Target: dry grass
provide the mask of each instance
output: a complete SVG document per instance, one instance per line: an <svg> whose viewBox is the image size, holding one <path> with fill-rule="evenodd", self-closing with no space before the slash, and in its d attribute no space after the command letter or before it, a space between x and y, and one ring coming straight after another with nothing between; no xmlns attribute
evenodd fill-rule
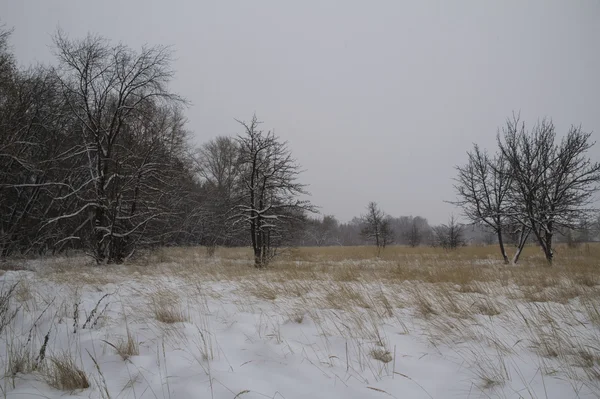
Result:
<svg viewBox="0 0 600 399"><path fill-rule="evenodd" d="M47 363L42 370L42 374L47 384L56 389L71 392L77 390L86 389L90 387L89 379L85 372L78 367L72 357L66 354L58 357L50 357Z"/></svg>
<svg viewBox="0 0 600 399"><path fill-rule="evenodd" d="M189 315L184 310L181 305L179 297L168 291L162 290L155 292L152 296L151 307L154 318L158 321L167 324L172 324L181 322L185 322L189 320Z"/></svg>
<svg viewBox="0 0 600 399"><path fill-rule="evenodd" d="M104 342L113 347L118 355L124 360L128 360L130 357L139 355L139 344L138 342L131 333L129 329L127 329L127 334L126 338L122 338L114 345L107 341Z"/></svg>
<svg viewBox="0 0 600 399"><path fill-rule="evenodd" d="M387 364L393 360L383 326L392 325L396 334L420 333L440 352L454 350L464 359L464 365L479 379L478 387L485 392L499 389L519 375L509 358L527 352L539 358L541 372L589 385L594 392L600 392L600 275L599 271L600 245L585 245L578 248L557 246L555 264L548 268L538 247L526 247L519 265L503 265L495 247L467 247L451 252L429 247L412 248L393 246L386 249L378 259L372 247L301 248L286 250L265 269L260 271L252 268L252 254L248 248L217 248L213 256L209 256L204 248L164 248L138 258L123 266L102 268L85 268L74 258L52 263L40 276L65 284L77 280L83 286L99 287L110 282L138 280L144 288L140 294L146 299L137 313L158 320L164 329L181 329L175 323L190 321L190 306L201 307L202 294L222 301L233 300L239 310L262 314L257 326L259 338L285 342L280 324L314 322L323 352L316 362L333 365L337 360L328 353L330 337L343 337L347 342L344 365L355 379L369 371L376 380L391 373ZM200 363L207 364L218 352L216 339L207 326L201 326L195 340ZM138 342L129 334L113 346L123 360L140 353ZM186 296L197 303L184 307L180 300ZM262 316L264 308L276 313ZM221 293L212 287L225 287Z"/></svg>
<svg viewBox="0 0 600 399"><path fill-rule="evenodd" d="M33 291L29 279L23 279L19 281L19 284L15 293L15 297L17 301L21 303L25 303L33 299Z"/></svg>
<svg viewBox="0 0 600 399"><path fill-rule="evenodd" d="M30 348L25 348L21 345L16 344L13 342L9 342L7 346L7 354L5 376L12 378L16 377L19 374L29 373L35 369L35 360Z"/></svg>
<svg viewBox="0 0 600 399"><path fill-rule="evenodd" d="M245 290L254 296L259 299L271 301L275 300L278 296L282 289L271 283L264 281L254 281L249 283Z"/></svg>
<svg viewBox="0 0 600 399"><path fill-rule="evenodd" d="M14 271L27 270L27 269L23 263L16 260L0 260L0 271L4 272L7 271Z"/></svg>
<svg viewBox="0 0 600 399"><path fill-rule="evenodd" d="M12 284L8 284L0 288L0 335L11 325L20 310L20 307L15 307L13 304L17 289L20 283L18 282Z"/></svg>
<svg viewBox="0 0 600 399"><path fill-rule="evenodd" d="M379 347L375 347L377 348L373 348L370 352L370 355L375 359L382 362L383 363L388 363L392 361L393 359L392 355L387 349Z"/></svg>

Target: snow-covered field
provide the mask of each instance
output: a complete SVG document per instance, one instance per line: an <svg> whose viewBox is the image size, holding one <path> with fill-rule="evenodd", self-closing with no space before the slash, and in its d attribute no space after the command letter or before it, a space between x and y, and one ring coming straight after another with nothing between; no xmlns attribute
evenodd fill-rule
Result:
<svg viewBox="0 0 600 399"><path fill-rule="evenodd" d="M488 259L436 252L410 253L374 259L323 252L287 253L265 270L254 270L244 252L218 252L215 258L206 257L201 249L172 249L125 266L94 267L81 257L12 262L27 269L0 272L0 309L2 313L0 345L1 395L12 398L44 397L153 398L453 398L501 397L550 398L598 397L600 393L600 293L596 258L583 256L549 269L532 265L505 266Z"/></svg>

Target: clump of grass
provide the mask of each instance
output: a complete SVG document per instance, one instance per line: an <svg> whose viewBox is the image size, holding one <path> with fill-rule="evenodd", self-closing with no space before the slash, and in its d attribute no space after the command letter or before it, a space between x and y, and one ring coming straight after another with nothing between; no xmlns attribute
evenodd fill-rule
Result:
<svg viewBox="0 0 600 399"><path fill-rule="evenodd" d="M419 290L415 290L413 293L413 299L416 310L418 314L424 317L436 316L439 312L435 309L434 305L430 299Z"/></svg>
<svg viewBox="0 0 600 399"><path fill-rule="evenodd" d="M478 313L483 315L490 316L495 316L500 314L501 313L498 307L494 302L487 298L486 299L476 302L475 306Z"/></svg>
<svg viewBox="0 0 600 399"><path fill-rule="evenodd" d="M185 322L189 320L188 316L181 307L179 300L179 298L169 292L157 292L152 301L152 312L155 319L166 324L171 324L181 322Z"/></svg>
<svg viewBox="0 0 600 399"><path fill-rule="evenodd" d="M474 373L480 380L479 388L483 390L493 389L500 386L511 380L511 377L506 363L502 355L498 351L494 354L489 353L482 347L473 347L469 349L471 353L471 358L474 359L473 370Z"/></svg>
<svg viewBox="0 0 600 399"><path fill-rule="evenodd" d="M553 302L561 304L566 304L571 300L581 295L582 291L580 287L571 282L552 287L542 288L538 286L525 286L522 290L523 294L523 299L530 302Z"/></svg>
<svg viewBox="0 0 600 399"><path fill-rule="evenodd" d="M370 353L371 357L376 360L378 360L384 363L388 363L392 361L393 359L392 354L386 348L376 347L370 351Z"/></svg>
<svg viewBox="0 0 600 399"><path fill-rule="evenodd" d="M20 283L15 293L16 300L22 303L31 300L33 297L31 287L28 279L23 279Z"/></svg>
<svg viewBox="0 0 600 399"><path fill-rule="evenodd" d="M290 320L298 324L302 324L304 320L304 313L300 312L294 312L294 313L290 315Z"/></svg>
<svg viewBox="0 0 600 399"><path fill-rule="evenodd" d="M580 285L582 285L588 287L594 287L598 285L600 285L600 277L594 273L579 273L573 276L573 278L574 282Z"/></svg>
<svg viewBox="0 0 600 399"><path fill-rule="evenodd" d="M12 285L6 290L0 291L0 333L2 333L5 328L9 326L16 316L20 308L13 309L11 303L19 282L17 282Z"/></svg>
<svg viewBox="0 0 600 399"><path fill-rule="evenodd" d="M335 309L345 309L353 306L365 309L369 309L372 305L368 299L368 292L362 288L364 287L354 284L348 284L340 283L327 289L328 292L325 296L325 302L327 307Z"/></svg>
<svg viewBox="0 0 600 399"><path fill-rule="evenodd" d="M65 355L54 357L50 357L42 370L42 374L47 384L56 389L70 392L89 388L90 386L89 380L85 372L79 368L71 357L65 354Z"/></svg>
<svg viewBox="0 0 600 399"><path fill-rule="evenodd" d="M135 356L139 355L139 345L132 335L128 332L126 340L122 339L118 342L117 347L117 353L121 356L123 360L128 360L131 356Z"/></svg>
<svg viewBox="0 0 600 399"><path fill-rule="evenodd" d="M458 291L462 293L471 293L486 294L486 293L483 289L480 283L476 282L472 282L461 285Z"/></svg>
<svg viewBox="0 0 600 399"><path fill-rule="evenodd" d="M582 296L580 299L581 304L583 307L584 314L586 314L588 320L593 324L598 327L600 327L600 302L598 299L587 296Z"/></svg>
<svg viewBox="0 0 600 399"><path fill-rule="evenodd" d="M35 361L30 348L24 347L10 342L7 352L6 375L14 378L18 373L28 373L35 369Z"/></svg>
<svg viewBox="0 0 600 399"><path fill-rule="evenodd" d="M167 324L171 324L175 323L188 321L187 315L178 306L162 304L158 303L160 304L155 304L154 311L154 317L159 321Z"/></svg>
<svg viewBox="0 0 600 399"><path fill-rule="evenodd" d="M124 360L128 360L131 356L135 356L139 355L139 344L137 340L133 337L129 330L127 330L127 339L122 338L118 341L116 345L104 340L103 341L110 346L114 348L117 354Z"/></svg>
<svg viewBox="0 0 600 399"><path fill-rule="evenodd" d="M277 290L274 285L260 282L256 282L250 283L248 288L251 294L257 298L265 300L273 301L277 298L278 294Z"/></svg>
<svg viewBox="0 0 600 399"><path fill-rule="evenodd" d="M334 269L333 274L333 279L338 281L347 282L352 282L359 281L360 274L355 267L347 266L339 266L338 268Z"/></svg>

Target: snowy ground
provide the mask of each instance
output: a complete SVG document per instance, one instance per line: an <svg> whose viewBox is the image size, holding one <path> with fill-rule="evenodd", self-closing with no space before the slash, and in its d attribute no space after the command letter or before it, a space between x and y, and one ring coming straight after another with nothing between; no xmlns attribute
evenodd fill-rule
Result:
<svg viewBox="0 0 600 399"><path fill-rule="evenodd" d="M0 363L3 367L2 395L12 398L42 397L155 398L472 398L484 397L545 398L597 397L600 393L600 320L597 282L576 284L559 273L540 285L522 282L536 275L502 274L503 279L455 277L464 282L412 280L397 262L375 261L288 261L265 271L253 270L244 260L208 258L195 254L179 258L154 260L150 265L91 267L78 258L26 263L28 270L6 271L0 278L0 289L5 295L16 282L5 313L0 345ZM85 389L52 389L54 359L67 359L85 374L90 386ZM493 273L499 266L480 266Z"/></svg>

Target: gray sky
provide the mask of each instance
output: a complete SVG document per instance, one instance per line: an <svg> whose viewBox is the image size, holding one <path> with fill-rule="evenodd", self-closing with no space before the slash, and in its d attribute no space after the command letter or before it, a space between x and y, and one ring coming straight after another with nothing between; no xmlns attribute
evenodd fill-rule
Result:
<svg viewBox="0 0 600 399"><path fill-rule="evenodd" d="M581 124L586 131L600 131L600 3L596 1L345 1L168 1L160 0L96 1L57 1L1 0L0 7L2 22L15 28L12 41L17 58L23 64L52 61L50 50L52 32L59 26L73 38L93 32L136 48L146 43L174 45L177 75L172 87L192 102L187 114L197 144L219 135L232 135L241 132L233 118L248 120L255 111L266 128L273 128L281 138L288 140L294 155L306 170L302 177L323 213L334 214L343 222L363 212L368 201L375 200L389 215L423 215L433 223L445 221L454 208L442 201L454 199L452 186L453 166L465 161L465 151L475 142L493 150L496 130L515 109L530 126L543 115L552 117L561 134L572 124ZM600 144L590 155L600 160Z"/></svg>

